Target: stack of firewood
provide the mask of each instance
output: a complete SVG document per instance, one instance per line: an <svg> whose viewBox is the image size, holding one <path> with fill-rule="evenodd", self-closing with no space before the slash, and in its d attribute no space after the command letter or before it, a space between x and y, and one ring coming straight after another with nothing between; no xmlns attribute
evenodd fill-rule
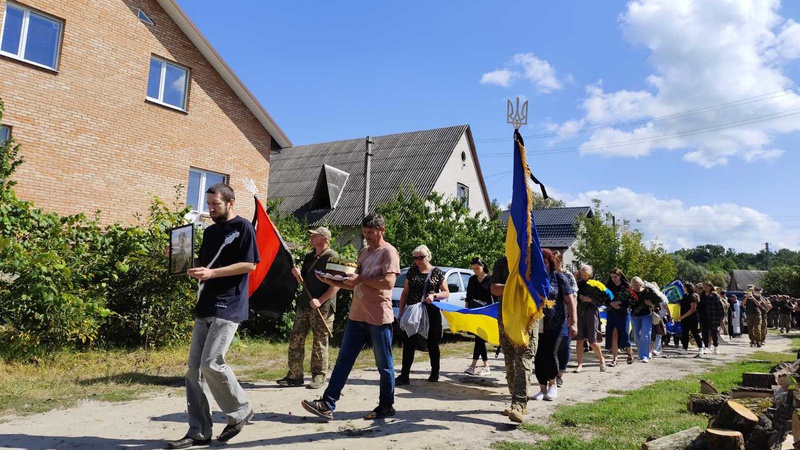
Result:
<svg viewBox="0 0 800 450"><path fill-rule="evenodd" d="M800 408L800 389L789 390L796 377L800 378L800 359L793 363L784 363L774 367L769 373L742 373L742 386L735 387L729 392L719 393L711 381L701 380L701 393L691 395L687 407L690 412L710 416L708 426L705 431L697 427L647 442L641 446L645 450L779 450L788 434L792 430L796 450L800 450L800 419L796 408Z"/></svg>

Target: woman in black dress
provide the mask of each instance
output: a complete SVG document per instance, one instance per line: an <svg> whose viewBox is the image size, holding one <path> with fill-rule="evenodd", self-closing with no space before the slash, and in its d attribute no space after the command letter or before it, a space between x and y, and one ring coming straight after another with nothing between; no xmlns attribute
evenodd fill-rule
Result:
<svg viewBox="0 0 800 450"><path fill-rule="evenodd" d="M680 316L678 319L681 325L681 332L682 354L688 354L688 345L690 333L698 347L698 356L702 354L703 344L698 330L699 322L699 316L697 309L699 298L695 291L695 286L691 283L685 284L686 293L681 300L680 307Z"/></svg>
<svg viewBox="0 0 800 450"><path fill-rule="evenodd" d="M403 291L400 299L399 312L401 317L407 306L423 302L427 312L429 323L429 328L426 342L431 364L431 373L427 381L437 382L439 377L440 361L439 343L442 336L442 318L440 310L431 302L449 297L449 291L445 282L444 273L438 268L432 266L430 262L432 254L426 245L419 245L412 253L415 263L407 272ZM422 337L416 334L403 341L403 350L401 374L395 379L395 385L410 385L410 372L414 359L417 340Z"/></svg>
<svg viewBox="0 0 800 450"><path fill-rule="evenodd" d="M478 257L474 257L471 262L471 268L475 274L469 278L466 290L466 304L467 308L479 308L493 303L493 299L490 292L490 280L488 266ZM486 376L490 374L486 345L486 341L475 335L475 343L473 353L473 359L471 364L465 371L466 374L477 376ZM477 365L479 357L483 363L483 367L478 370Z"/></svg>

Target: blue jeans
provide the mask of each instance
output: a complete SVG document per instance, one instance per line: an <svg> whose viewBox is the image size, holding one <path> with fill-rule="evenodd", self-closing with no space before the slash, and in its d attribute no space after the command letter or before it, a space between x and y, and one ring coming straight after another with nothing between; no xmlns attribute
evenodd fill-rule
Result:
<svg viewBox="0 0 800 450"><path fill-rule="evenodd" d="M380 375L380 389L379 406L392 406L394 401L395 376L393 358L391 349L392 335L392 323L378 326L364 322L348 320L345 330L342 344L328 385L322 397L331 411L335 410L335 405L340 396L355 362L361 350L371 341L377 369Z"/></svg>
<svg viewBox="0 0 800 450"><path fill-rule="evenodd" d="M630 313L620 314L613 312L607 309L606 337L606 350L612 350L612 342L613 330L617 329L618 335L618 349L625 349L631 347L629 333L631 322L631 317Z"/></svg>
<svg viewBox="0 0 800 450"><path fill-rule="evenodd" d="M652 319L650 314L639 316L631 316L634 334L636 342L638 355L640 360L649 359L652 326Z"/></svg>

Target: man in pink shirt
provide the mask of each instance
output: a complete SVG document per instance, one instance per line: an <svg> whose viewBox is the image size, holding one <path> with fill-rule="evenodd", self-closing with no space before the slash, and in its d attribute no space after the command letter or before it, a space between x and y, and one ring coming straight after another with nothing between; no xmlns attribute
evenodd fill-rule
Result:
<svg viewBox="0 0 800 450"><path fill-rule="evenodd" d="M384 240L385 224L383 217L378 214L371 214L362 219L362 232L368 246L360 250L358 258L358 270L343 282L336 282L326 278L317 277L323 282L344 289L353 290L353 299L341 347L328 386L320 399L314 400L302 400L301 405L308 411L327 420L332 420L336 402L340 397L353 366L361 350L371 340L376 366L380 375L380 393L378 406L366 415L364 419L382 419L394 415L394 367L391 349L393 314L391 299L391 292L397 276L400 272L399 254L395 248Z"/></svg>

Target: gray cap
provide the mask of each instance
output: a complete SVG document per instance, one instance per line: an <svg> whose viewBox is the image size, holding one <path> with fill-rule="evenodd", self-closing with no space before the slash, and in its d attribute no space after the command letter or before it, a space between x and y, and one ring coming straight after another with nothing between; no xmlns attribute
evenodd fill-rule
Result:
<svg viewBox="0 0 800 450"><path fill-rule="evenodd" d="M310 235L311 234L317 234L322 236L330 240L332 239L332 235L329 229L323 226L317 227L319 228L309 230Z"/></svg>

